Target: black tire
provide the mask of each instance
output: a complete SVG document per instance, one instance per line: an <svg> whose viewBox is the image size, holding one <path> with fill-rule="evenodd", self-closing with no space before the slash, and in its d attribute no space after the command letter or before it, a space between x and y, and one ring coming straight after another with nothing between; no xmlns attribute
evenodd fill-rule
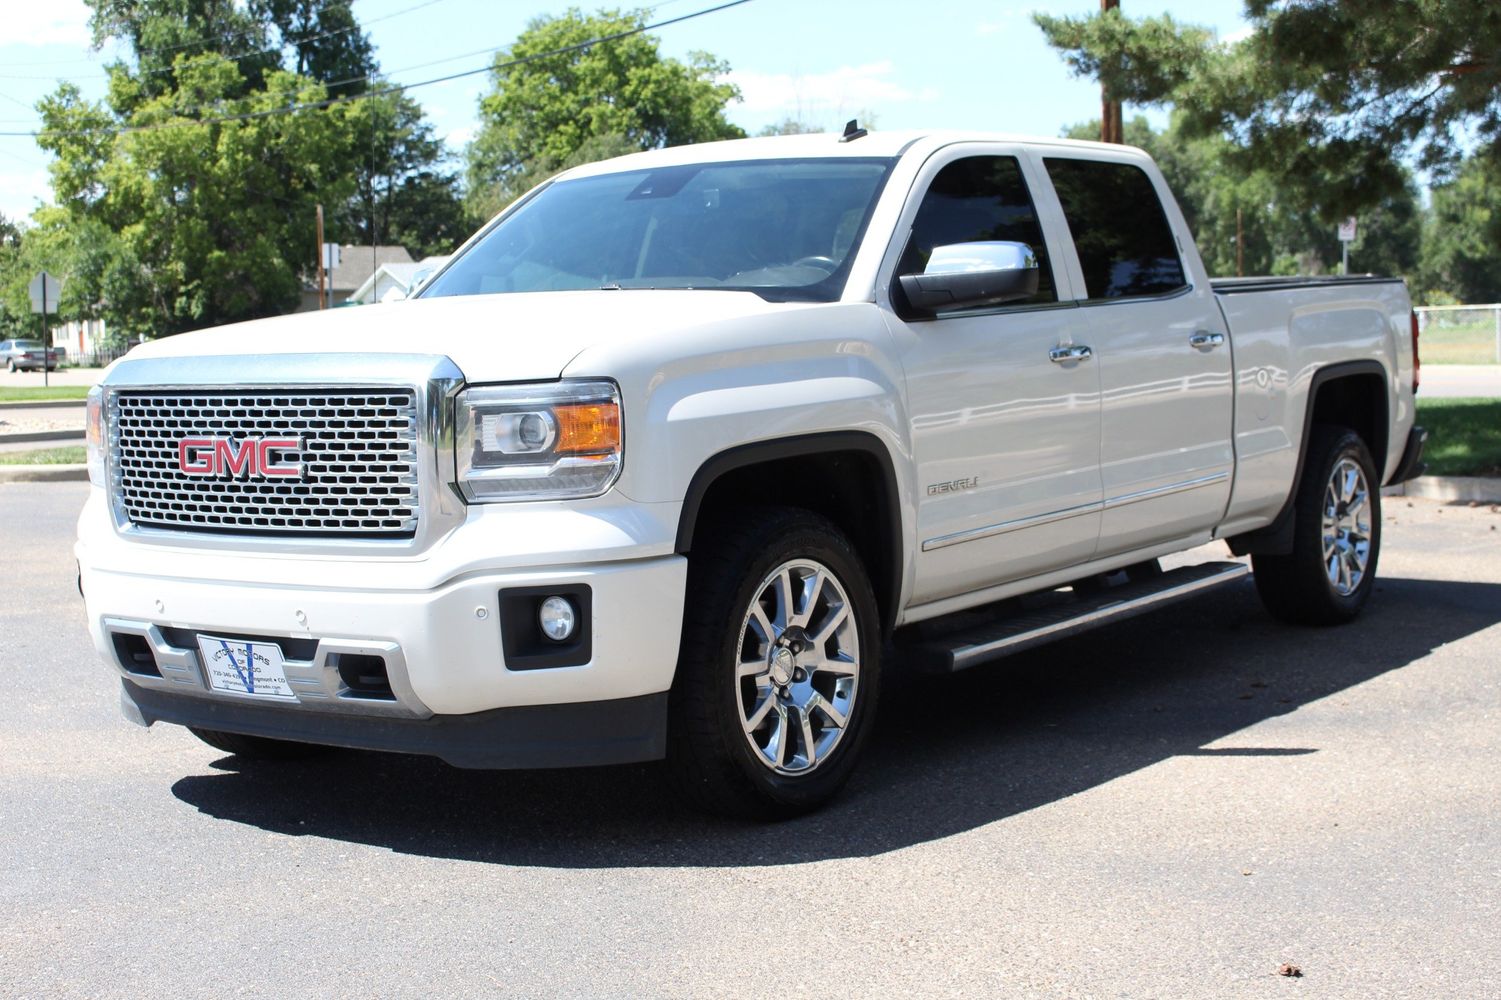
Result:
<svg viewBox="0 0 1501 1000"><path fill-rule="evenodd" d="M193 727L189 727L191 733L205 743L219 750L250 760L294 760L318 755L328 750L326 746Z"/></svg>
<svg viewBox="0 0 1501 1000"><path fill-rule="evenodd" d="M881 631L875 599L862 561L837 527L825 518L796 508L739 509L696 542L690 560L681 652L670 700L669 766L675 780L691 802L711 812L742 819L779 820L811 812L835 796L851 774L873 724L880 688ZM811 719L818 729L784 727L780 741L757 748L755 734L748 738L740 701L746 695L759 702L763 678L736 678L736 665L747 648L776 650L743 623L777 570L802 559L827 569L854 622L842 635L858 642L858 672L854 689L830 698L848 697L852 707L840 728L818 710L786 710L786 719ZM827 737L835 742L806 767L805 773L784 773L764 755L782 756L777 747L806 746L804 732L815 732L814 749ZM830 676L798 671L803 690L832 683ZM812 657L815 646L802 644L792 629L781 636ZM833 621L832 602L821 604L820 624ZM770 736L778 721L768 714L763 723ZM812 620L803 640L817 630ZM777 676L769 666L765 681ZM795 700L798 688L787 687Z"/></svg>
<svg viewBox="0 0 1501 1000"><path fill-rule="evenodd" d="M1254 582L1263 604L1274 617L1293 624L1332 625L1345 623L1356 617L1368 599L1374 585L1381 540L1380 479L1363 438L1347 427L1320 424L1312 430L1306 463L1294 503L1293 550L1286 555L1253 555ZM1364 496L1369 508L1368 552L1363 571L1353 588L1333 581L1325 559L1324 534L1325 502L1336 468L1348 460L1358 465L1365 482ZM1344 505L1337 505L1335 513L1343 511Z"/></svg>

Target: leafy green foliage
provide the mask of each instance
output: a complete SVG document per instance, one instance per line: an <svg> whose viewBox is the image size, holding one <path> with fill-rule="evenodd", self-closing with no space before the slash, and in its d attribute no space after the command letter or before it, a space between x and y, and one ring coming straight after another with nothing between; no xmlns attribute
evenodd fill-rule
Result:
<svg viewBox="0 0 1501 1000"><path fill-rule="evenodd" d="M289 311L299 302L302 279L316 259L315 206L326 207L328 241L398 243L420 256L452 249L472 227L443 147L416 102L400 94L368 93L379 79L372 49L346 4L309 0L90 0L95 41L120 37L134 47L137 65L111 65L108 97L89 102L69 83L38 104L46 129L37 142L55 156L51 168L55 205L39 210L21 248L0 249L0 322L27 308L24 285L41 266L63 277L62 319L104 317L113 338L155 336ZM290 106L322 103L335 95L345 102L286 113Z"/></svg>
<svg viewBox="0 0 1501 1000"><path fill-rule="evenodd" d="M87 102L66 86L40 104L46 130L38 142L57 157L52 169L58 212L40 219L54 254L75 263L99 239L108 250L90 268L70 268L63 306L87 311L97 301L115 331L153 336L289 311L301 292L296 263L313 256L315 203L340 201L352 194L352 180L345 168L354 131L343 107L199 124L202 107L211 105L221 114L251 114L325 99L323 85L278 69L267 75L265 90L248 89L236 63L218 56L180 57L174 67L176 87L131 103L129 114ZM111 135L75 133L119 120L144 130ZM124 68L116 66L117 91L129 85Z"/></svg>
<svg viewBox="0 0 1501 1000"><path fill-rule="evenodd" d="M1164 18L1131 21L1115 11L1083 18L1036 17L1050 43L1061 49L1075 71L1097 76L1111 92L1136 103L1174 105L1182 112L1184 129L1193 135L1227 135L1242 174L1261 169L1275 177L1279 189L1301 203L1315 205L1326 223L1394 198L1409 182L1401 159L1411 153L1427 168L1452 168L1460 158L1455 133L1470 129L1489 158L1501 158L1501 59L1501 8L1491 0L1383 0L1358 4L1332 0L1247 0L1246 9L1254 30L1250 37L1233 45L1216 44L1206 29L1179 25Z"/></svg>
<svg viewBox="0 0 1501 1000"><path fill-rule="evenodd" d="M1423 284L1430 298L1472 303L1501 303L1501 177L1483 161L1469 160L1461 167L1453 181L1433 188L1431 214L1425 233Z"/></svg>
<svg viewBox="0 0 1501 1000"><path fill-rule="evenodd" d="M645 12L604 11L590 16L571 8L564 16L535 19L507 52L497 55L490 92L481 99L481 129L468 150L468 185L477 208L485 210L506 202L538 180L585 157L744 136L742 131L724 118L724 106L739 95L734 85L715 82L729 67L705 53L694 53L687 63L660 56L656 39L644 33L587 44L641 28Z"/></svg>
<svg viewBox="0 0 1501 1000"><path fill-rule="evenodd" d="M1242 274L1334 273L1342 257L1335 227L1324 222L1317 203L1310 205L1288 196L1270 170L1256 170L1244 174L1234 162L1234 146L1222 136L1193 136L1184 129L1182 113L1175 113L1166 132L1156 132L1142 116L1124 122L1124 140L1147 151L1154 158L1178 201L1209 273L1216 277L1237 275L1237 236L1241 241ZM1351 247L1351 271L1399 275L1415 275L1419 261L1422 215L1415 184L1409 177L1404 186L1362 215L1360 240ZM1099 135L1098 121L1076 124L1065 133L1071 138L1092 139Z"/></svg>

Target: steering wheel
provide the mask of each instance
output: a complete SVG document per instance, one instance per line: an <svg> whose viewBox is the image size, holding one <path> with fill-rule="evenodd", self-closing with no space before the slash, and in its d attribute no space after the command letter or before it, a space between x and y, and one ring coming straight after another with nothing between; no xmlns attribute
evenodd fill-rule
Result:
<svg viewBox="0 0 1501 1000"><path fill-rule="evenodd" d="M831 273L838 269L839 263L828 256L812 255L800 258L792 262L792 266L809 266L819 268Z"/></svg>

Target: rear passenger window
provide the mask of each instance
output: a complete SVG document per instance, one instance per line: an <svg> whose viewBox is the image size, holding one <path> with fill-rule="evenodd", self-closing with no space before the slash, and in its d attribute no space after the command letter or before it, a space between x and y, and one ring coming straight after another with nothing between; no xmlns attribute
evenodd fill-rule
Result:
<svg viewBox="0 0 1501 1000"><path fill-rule="evenodd" d="M1168 294L1184 287L1186 282L1174 235L1147 172L1130 164L1047 157L1045 165L1059 199L1080 260L1088 300Z"/></svg>
<svg viewBox="0 0 1501 1000"><path fill-rule="evenodd" d="M979 156L954 161L941 169L932 182L921 203L913 225L913 232L896 271L897 275L922 273L934 247L981 241L1005 241L1026 243L1037 257L1041 268L1037 295L1021 304L1056 302L1057 296L1042 231L1017 160L1013 157Z"/></svg>

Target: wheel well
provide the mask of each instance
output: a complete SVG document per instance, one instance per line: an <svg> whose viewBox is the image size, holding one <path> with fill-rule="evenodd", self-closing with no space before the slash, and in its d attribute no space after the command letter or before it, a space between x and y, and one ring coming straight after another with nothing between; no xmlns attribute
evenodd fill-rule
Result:
<svg viewBox="0 0 1501 1000"><path fill-rule="evenodd" d="M900 589L902 548L895 476L887 452L877 439L863 434L837 434L752 445L722 453L704 464L691 482L678 532L677 551L684 554L736 510L752 506L789 506L807 509L828 518L847 536L865 566L878 602L883 627L889 629L894 620Z"/></svg>
<svg viewBox="0 0 1501 1000"><path fill-rule="evenodd" d="M1348 426L1362 437L1371 453L1379 479L1385 468L1389 431L1385 385L1380 375L1361 373L1332 378L1317 386L1315 400L1309 416L1310 425L1329 424Z"/></svg>
<svg viewBox="0 0 1501 1000"><path fill-rule="evenodd" d="M1385 369L1377 361L1357 361L1336 365L1316 373L1311 387L1298 458L1290 493L1278 516L1268 526L1226 539L1234 554L1285 554L1292 550L1295 500L1301 487L1313 427L1318 424L1344 425L1359 434L1371 453L1378 480L1384 476L1389 432Z"/></svg>

